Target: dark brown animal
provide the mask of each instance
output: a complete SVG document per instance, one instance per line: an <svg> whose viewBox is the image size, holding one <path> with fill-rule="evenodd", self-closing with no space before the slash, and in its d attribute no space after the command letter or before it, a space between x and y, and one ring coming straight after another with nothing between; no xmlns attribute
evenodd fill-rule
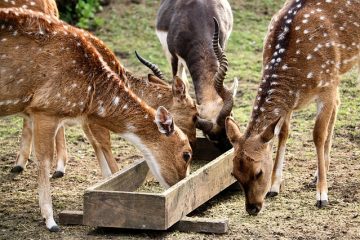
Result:
<svg viewBox="0 0 360 240"><path fill-rule="evenodd" d="M197 124L198 128L202 129L206 136L217 144L223 151L232 147L226 137L225 128L225 118L230 115L233 105L232 93L219 84L215 83L216 73L218 72L219 60L214 53L212 45L212 40L214 32L214 27L213 18L217 19L219 23L219 38L220 46L224 49L231 32L233 23L233 18L230 5L227 0L162 0L160 8L157 15L156 24L156 33L162 45L166 55L172 66L172 72L174 76L179 75L184 81L186 77L185 69L188 68L194 84L199 115L199 119ZM219 78L225 78L226 68L223 75Z"/></svg>

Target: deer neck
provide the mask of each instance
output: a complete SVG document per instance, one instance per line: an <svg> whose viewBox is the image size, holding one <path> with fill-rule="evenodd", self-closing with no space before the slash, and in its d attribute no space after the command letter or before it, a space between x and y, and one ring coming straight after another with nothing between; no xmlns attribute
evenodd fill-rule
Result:
<svg viewBox="0 0 360 240"><path fill-rule="evenodd" d="M303 8L303 1L298 0L296 1L287 1L285 4L284 11L274 17L270 26L269 32L265 41L263 57L263 75L253 107L250 121L245 134L248 137L253 134L258 134L275 121L288 115L297 103L300 93L294 84L295 76L293 71L288 71L288 65L284 59L288 57L288 47L290 43L290 31L297 12ZM280 125L284 121L279 121ZM279 130L280 126L276 129Z"/></svg>
<svg viewBox="0 0 360 240"><path fill-rule="evenodd" d="M218 62L212 49L209 44L204 44L199 47L201 49L194 50L188 54L188 58L186 61L189 71L193 80L196 96L197 103L199 106L199 113L201 117L209 120L215 123L218 115L222 108L223 102L219 95L218 95L214 86L214 79L213 79L218 68Z"/></svg>
<svg viewBox="0 0 360 240"><path fill-rule="evenodd" d="M135 76L130 72L126 72L127 80L127 84L130 89L138 96L142 99L150 106L153 108L157 108L159 106L163 106L171 111L173 100L173 96L172 91L170 86L167 86L150 82L146 79L139 78Z"/></svg>
<svg viewBox="0 0 360 240"><path fill-rule="evenodd" d="M214 80L213 78L217 70L218 66L218 62L212 49L210 44L202 43L195 49L191 50L188 54L188 58L185 60L194 83L196 98L198 104L204 104L215 99L219 98L214 87Z"/></svg>
<svg viewBox="0 0 360 240"><path fill-rule="evenodd" d="M159 131L156 124L154 123L155 115L154 110L149 107L128 88L115 82L116 83L107 83L105 90L103 85L97 85L88 115L88 121L91 123L97 124L106 128L118 134L136 146L143 154L150 168L162 185L167 187L168 185L162 176L160 166L158 162L162 159L156 159L156 153L159 149L158 142L161 142L164 136Z"/></svg>
<svg viewBox="0 0 360 240"><path fill-rule="evenodd" d="M274 73L272 77L266 78L267 74L263 77L262 82L259 87L255 102L254 103L251 115L251 119L248 125L246 132L246 136L249 136L253 134L259 134L267 127L271 124L279 119L284 119L292 110L297 101L298 101L300 92L291 87L286 80L286 78L295 78L288 76L284 75L280 76L280 75ZM280 78L283 84L278 83ZM277 126L281 128L281 125ZM280 125L282 122L280 120Z"/></svg>

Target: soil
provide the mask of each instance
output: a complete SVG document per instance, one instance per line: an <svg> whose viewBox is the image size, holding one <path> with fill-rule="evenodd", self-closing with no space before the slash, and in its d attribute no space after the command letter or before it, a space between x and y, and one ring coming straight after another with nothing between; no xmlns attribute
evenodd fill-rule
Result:
<svg viewBox="0 0 360 240"><path fill-rule="evenodd" d="M287 149L282 188L278 196L267 200L264 208L257 217L248 216L244 208L244 197L240 191L226 190L193 212L191 216L215 218L228 218L230 226L229 233L222 235L184 233L169 231L145 231L97 228L82 226L61 226L61 233L51 233L46 229L39 211L37 189L37 163L32 155L24 172L17 176L10 175L10 170L15 161L19 145L22 118L14 117L0 118L0 239L300 239L360 239L360 132L359 128L360 116L360 89L356 80L357 75L353 73L346 76L342 86L342 105L335 131L330 168L328 176L330 206L320 210L315 207L315 189L308 184L313 177L316 167L316 154L312 139L313 120L316 112L314 107L295 114L292 123L292 130ZM55 218L58 222L58 213L64 210L82 210L82 197L84 190L102 179L98 165L92 149L78 125L66 129L69 158L66 174L63 178L50 180ZM142 156L135 148L114 135L112 138L114 154L117 158L119 167L123 168ZM254 90L258 82L242 81L240 85L242 101L238 98L234 106L249 117L248 107L252 102ZM112 1L112 7L122 9L121 1ZM148 182L147 191L157 187L155 182ZM260 1L253 1L252 4L264 4ZM242 10L245 6L240 5L235 9ZM241 122L242 130L247 122ZM236 5L237 0L229 1ZM155 4L148 4L150 9ZM235 27L233 31L240 31ZM102 15L106 15L105 9Z"/></svg>

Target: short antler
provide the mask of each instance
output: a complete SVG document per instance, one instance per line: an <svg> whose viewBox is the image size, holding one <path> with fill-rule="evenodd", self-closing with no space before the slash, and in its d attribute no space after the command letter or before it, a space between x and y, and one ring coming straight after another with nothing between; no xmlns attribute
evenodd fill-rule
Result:
<svg viewBox="0 0 360 240"><path fill-rule="evenodd" d="M135 52L136 56L141 63L142 63L150 69L152 70L155 75L156 76L162 80L165 80L164 76L160 69L159 70L158 66L145 59L138 54L136 50Z"/></svg>

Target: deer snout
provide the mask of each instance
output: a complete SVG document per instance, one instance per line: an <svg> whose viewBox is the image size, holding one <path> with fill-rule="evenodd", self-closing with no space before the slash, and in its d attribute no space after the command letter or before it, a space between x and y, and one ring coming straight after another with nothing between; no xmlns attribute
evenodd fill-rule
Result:
<svg viewBox="0 0 360 240"><path fill-rule="evenodd" d="M261 202L260 204L256 203L258 204L246 204L246 211L247 211L249 215L256 216L260 211L262 207L262 206Z"/></svg>

